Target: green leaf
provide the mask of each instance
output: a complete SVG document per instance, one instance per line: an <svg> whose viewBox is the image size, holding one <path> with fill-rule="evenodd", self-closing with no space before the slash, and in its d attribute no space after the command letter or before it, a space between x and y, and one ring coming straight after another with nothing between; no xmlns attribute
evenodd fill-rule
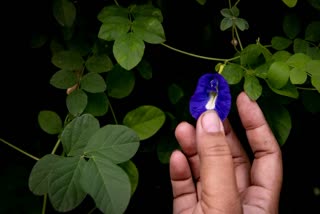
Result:
<svg viewBox="0 0 320 214"><path fill-rule="evenodd" d="M284 145L290 133L292 124L291 123L291 118L289 113L286 108L285 109L282 105L274 103L271 99L269 104L264 105L263 111L267 121L279 144L282 146Z"/></svg>
<svg viewBox="0 0 320 214"><path fill-rule="evenodd" d="M311 80L311 84L316 88L319 93L320 93L320 74L316 74L318 75L312 75Z"/></svg>
<svg viewBox="0 0 320 214"><path fill-rule="evenodd" d="M49 192L49 178L50 174L55 167L55 163L62 157L52 154L47 154L37 161L35 165L33 167L30 174L28 182L29 189L36 195L43 195Z"/></svg>
<svg viewBox="0 0 320 214"><path fill-rule="evenodd" d="M75 157L62 157L55 163L55 167L50 174L49 179L49 198L52 205L56 211L62 212L66 212L71 210L77 207L85 198L86 194L81 187L80 184L81 173L84 167L86 162L82 157L77 156Z"/></svg>
<svg viewBox="0 0 320 214"><path fill-rule="evenodd" d="M53 14L58 23L63 27L70 27L73 25L76 18L76 9L74 3L69 0L54 0L53 3Z"/></svg>
<svg viewBox="0 0 320 214"><path fill-rule="evenodd" d="M236 6L232 6L230 10L234 17L238 17L240 15L240 11Z"/></svg>
<svg viewBox="0 0 320 214"><path fill-rule="evenodd" d="M309 112L314 113L320 112L320 94L316 91L302 91L301 94L301 99L304 106Z"/></svg>
<svg viewBox="0 0 320 214"><path fill-rule="evenodd" d="M171 155L174 150L179 149L179 145L173 136L161 136L159 140L159 142L157 142L157 149L156 147L157 156L159 160L162 164L168 164L170 160Z"/></svg>
<svg viewBox="0 0 320 214"><path fill-rule="evenodd" d="M271 60L277 61L281 61L285 62L289 59L292 54L290 52L283 50L279 50L281 51L276 51L272 56Z"/></svg>
<svg viewBox="0 0 320 214"><path fill-rule="evenodd" d="M140 63L137 65L137 69L139 72L141 76L142 77L147 80L151 79L152 77L152 67L150 63L146 60L144 59L142 59Z"/></svg>
<svg viewBox="0 0 320 214"><path fill-rule="evenodd" d="M308 54L309 45L310 44L306 41L298 38L294 40L294 46L293 44L294 53L303 53Z"/></svg>
<svg viewBox="0 0 320 214"><path fill-rule="evenodd" d="M260 46L256 44L250 44L242 50L240 54L240 59L241 65L253 65L257 63L258 60L259 62L259 58L262 53L262 50Z"/></svg>
<svg viewBox="0 0 320 214"><path fill-rule="evenodd" d="M289 57L287 61L285 62L290 66L291 66L295 68L298 68L302 70L306 70L306 66L307 64L311 59L308 55L301 53L296 53Z"/></svg>
<svg viewBox="0 0 320 214"><path fill-rule="evenodd" d="M115 5L109 5L111 6L104 7L99 13L97 17L99 21L103 22L101 23L109 22L109 20L114 18L115 17L120 17L128 19L129 11L127 8L125 8Z"/></svg>
<svg viewBox="0 0 320 214"><path fill-rule="evenodd" d="M296 7L294 6L296 5L298 0L281 0L290 8Z"/></svg>
<svg viewBox="0 0 320 214"><path fill-rule="evenodd" d="M307 73L303 70L299 68L294 68L292 69L291 69L289 73L290 73L290 80L292 84L301 84L305 83L305 82L307 79Z"/></svg>
<svg viewBox="0 0 320 214"><path fill-rule="evenodd" d="M108 159L117 164L124 162L128 160L137 152L139 145L139 138L135 132L131 129L125 126L121 125L106 125L98 130L89 140L88 144L85 148L85 152L86 156L97 157L104 159Z"/></svg>
<svg viewBox="0 0 320 214"><path fill-rule="evenodd" d="M319 42L320 40L320 31L319 33L320 25L320 21L314 21L310 23L307 27L305 33L305 39L312 42Z"/></svg>
<svg viewBox="0 0 320 214"><path fill-rule="evenodd" d="M91 72L86 74L82 77L80 84L80 88L88 92L95 93L104 92L106 89L106 83L102 76L98 73L95 73Z"/></svg>
<svg viewBox="0 0 320 214"><path fill-rule="evenodd" d="M87 97L86 93L82 90L81 89L77 89L67 96L66 100L66 104L69 111L72 115L76 116L82 113L86 107L87 103Z"/></svg>
<svg viewBox="0 0 320 214"><path fill-rule="evenodd" d="M306 71L309 73L313 76L314 75L320 75L320 60L310 60L306 65Z"/></svg>
<svg viewBox="0 0 320 214"><path fill-rule="evenodd" d="M220 23L220 30L223 31L224 31L232 27L233 25L233 20L230 18L223 18L221 22Z"/></svg>
<svg viewBox="0 0 320 214"><path fill-rule="evenodd" d="M133 21L132 26L132 30L135 36L140 39L143 40L148 43L155 44L159 44L164 42L165 40L165 35L164 30L161 23L157 18L151 17L138 17Z"/></svg>
<svg viewBox="0 0 320 214"><path fill-rule="evenodd" d="M81 155L83 154L83 151L89 140L92 135L100 128L99 121L93 116L89 114L84 114L78 117L77 117L70 122L64 129L61 135L61 140L63 145L64 151L68 156L72 156Z"/></svg>
<svg viewBox="0 0 320 214"><path fill-rule="evenodd" d="M237 64L227 64L223 69L222 73L221 73L223 77L227 80L228 84L236 84L240 82L243 77L244 72L241 66Z"/></svg>
<svg viewBox="0 0 320 214"><path fill-rule="evenodd" d="M66 70L77 70L82 68L84 61L80 54L78 52L72 51L61 51L53 55L52 59L52 63L59 68Z"/></svg>
<svg viewBox="0 0 320 214"><path fill-rule="evenodd" d="M299 93L296 87L293 85L288 81L288 82L285 86L280 89L273 88L267 80L267 83L270 89L277 94L284 96L285 96L297 99L299 97Z"/></svg>
<svg viewBox="0 0 320 214"><path fill-rule="evenodd" d="M196 0L200 5L204 5L206 2L206 0Z"/></svg>
<svg viewBox="0 0 320 214"><path fill-rule="evenodd" d="M98 33L98 38L108 41L112 41L122 37L128 33L130 29L131 24L130 20L126 17L111 17L104 21L104 22L101 26Z"/></svg>
<svg viewBox="0 0 320 214"><path fill-rule="evenodd" d="M135 164L130 160L127 161L119 164L119 165L127 174L130 180L131 188L131 195L133 195L138 185L139 179L139 173L137 168Z"/></svg>
<svg viewBox="0 0 320 214"><path fill-rule="evenodd" d="M129 203L131 194L131 189L130 182L128 176L121 167L111 162L110 160L97 157L93 157L86 163L82 174L81 181L81 185L84 191L88 193L93 199L97 208L104 213L113 214L122 214L126 209Z"/></svg>
<svg viewBox="0 0 320 214"><path fill-rule="evenodd" d="M67 89L70 87L71 87L77 83L77 78L76 74L72 71L68 70L59 70L51 77L50 82L51 85L59 89Z"/></svg>
<svg viewBox="0 0 320 214"><path fill-rule="evenodd" d="M154 106L146 105L137 108L127 113L124 118L123 123L125 125L131 128L135 131L136 131L139 136L140 140L144 140L152 136L161 128L165 121L165 116L164 112L160 109Z"/></svg>
<svg viewBox="0 0 320 214"><path fill-rule="evenodd" d="M168 88L168 96L171 103L174 104L178 103L180 99L184 96L184 93L182 89L176 84L171 84Z"/></svg>
<svg viewBox="0 0 320 214"><path fill-rule="evenodd" d="M113 66L113 64L109 56L105 54L97 55L96 54L91 56L90 56L88 60L87 60L85 65L88 70L88 71L93 72L100 73L104 72L108 72L108 71L112 70Z"/></svg>
<svg viewBox="0 0 320 214"><path fill-rule="evenodd" d="M248 96L249 96L251 100L256 100L261 96L262 92L262 87L259 81L255 76L251 75L245 75L244 88L244 90Z"/></svg>
<svg viewBox="0 0 320 214"><path fill-rule="evenodd" d="M137 38L135 34L131 32L115 40L113 47L113 52L114 56L119 64L124 68L127 70L130 70L136 66L141 60L143 56L145 47L144 41L138 38Z"/></svg>
<svg viewBox="0 0 320 214"><path fill-rule="evenodd" d="M286 49L292 44L292 40L287 38L278 36L274 36L274 38L273 36L271 42L272 48L274 48L276 50L282 50Z"/></svg>
<svg viewBox="0 0 320 214"><path fill-rule="evenodd" d="M235 25L237 26L239 30L243 31L248 29L249 28L249 24L248 23L245 19L241 18L236 18L234 21Z"/></svg>
<svg viewBox="0 0 320 214"><path fill-rule="evenodd" d="M160 9L156 8L151 4L144 4L140 5L134 5L134 7L132 7L132 12L133 16L137 18L140 17L152 17L157 18L162 24L163 18L163 17Z"/></svg>
<svg viewBox="0 0 320 214"><path fill-rule="evenodd" d="M135 84L135 77L132 71L128 71L123 68L118 64L116 64L113 69L108 73L106 81L108 86L108 95L111 97L120 99L128 96L133 91Z"/></svg>
<svg viewBox="0 0 320 214"><path fill-rule="evenodd" d="M279 89L286 85L286 84L288 81L289 77L289 73L290 69L288 65L286 63L279 61L272 63L267 74L267 80L270 85L274 88Z"/></svg>
<svg viewBox="0 0 320 214"><path fill-rule="evenodd" d="M301 23L300 18L296 15L298 14L290 14L285 16L283 22L283 30L286 35L289 39L295 39L293 38L297 37L301 30Z"/></svg>
<svg viewBox="0 0 320 214"><path fill-rule="evenodd" d="M108 111L109 106L107 97L105 93L87 93L88 101L86 108L85 107L84 113L89 113L93 115L94 116L101 116L105 115Z"/></svg>
<svg viewBox="0 0 320 214"><path fill-rule="evenodd" d="M61 132L62 130L62 121L59 115L55 112L48 110L43 110L39 112L38 117L38 121L40 128L44 131L49 134L57 134Z"/></svg>
<svg viewBox="0 0 320 214"><path fill-rule="evenodd" d="M220 10L221 15L226 18L233 18L234 16L234 14L233 14L231 9L227 8L224 8Z"/></svg>

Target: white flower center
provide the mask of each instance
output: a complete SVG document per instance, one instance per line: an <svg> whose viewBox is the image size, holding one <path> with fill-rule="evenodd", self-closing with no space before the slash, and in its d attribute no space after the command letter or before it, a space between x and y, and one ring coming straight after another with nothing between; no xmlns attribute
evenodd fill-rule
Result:
<svg viewBox="0 0 320 214"><path fill-rule="evenodd" d="M210 92L210 97L205 107L207 110L211 110L215 109L215 105L218 94L214 92Z"/></svg>

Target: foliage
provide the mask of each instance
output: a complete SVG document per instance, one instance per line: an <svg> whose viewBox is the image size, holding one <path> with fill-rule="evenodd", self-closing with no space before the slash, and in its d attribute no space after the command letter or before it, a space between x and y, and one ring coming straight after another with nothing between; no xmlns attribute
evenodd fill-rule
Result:
<svg viewBox="0 0 320 214"><path fill-rule="evenodd" d="M45 133L57 136L57 142L51 153L45 154L41 158L37 158L17 148L4 140L1 141L36 160L28 181L31 192L49 199L50 203L57 212L68 212L79 206L88 194L92 198L97 208L104 213L124 213L138 185L139 173L132 159L139 149L140 144L148 140L153 141L161 129L166 137L160 136L156 150L161 163L167 163L172 150L179 147L172 134L178 120L191 120L186 109L180 110L181 106L188 106L190 93L177 83L170 84L164 93L168 96L168 104L182 112L163 110L161 106L157 106L146 100L141 104L128 101L138 83L142 85L151 80L155 74L146 49L159 45L182 54L188 61L189 57L217 62L209 71L220 71L232 88L233 98L241 90L245 91L251 99L259 102L272 129L280 145L284 145L292 129L292 121L287 106L298 99L309 112L319 112L320 74L320 52L319 48L320 36L320 20L313 19L306 23L300 22L300 17L291 14L284 16L282 22L283 32L278 32L268 44L263 44L258 38L243 45L240 34L250 28L250 22L240 16L239 1L220 9L220 21L216 28L227 35L231 34L234 51L228 59L201 56L178 49L167 44L165 20L167 15L162 13L160 1L144 1L116 2L105 1L99 6L97 14L82 14L82 3L68 0L52 0L53 31L45 37L35 34L31 43L34 48L48 46L51 52L51 63L56 68L48 83L58 90L66 91L65 104L68 113L62 117L55 111L46 109L38 113L38 124ZM281 0L287 7L294 8L301 3L296 0ZM312 10L319 11L319 4L315 1L309 0ZM205 7L209 3L205 0L196 0L200 7ZM126 109L120 112L115 109ZM61 155L56 154L59 149Z"/></svg>

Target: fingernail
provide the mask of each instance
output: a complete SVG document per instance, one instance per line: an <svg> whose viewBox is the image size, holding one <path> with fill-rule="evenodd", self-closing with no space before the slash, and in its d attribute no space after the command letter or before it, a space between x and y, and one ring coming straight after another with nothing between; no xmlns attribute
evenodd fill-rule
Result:
<svg viewBox="0 0 320 214"><path fill-rule="evenodd" d="M203 128L205 132L210 133L215 133L223 131L221 125L220 119L217 114L216 112L212 111L207 111L209 112L205 112L202 118L202 119L201 123Z"/></svg>

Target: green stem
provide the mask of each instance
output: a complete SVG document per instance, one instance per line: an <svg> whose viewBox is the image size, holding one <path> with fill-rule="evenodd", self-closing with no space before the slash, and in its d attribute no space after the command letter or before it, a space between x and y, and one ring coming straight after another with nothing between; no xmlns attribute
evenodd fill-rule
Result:
<svg viewBox="0 0 320 214"><path fill-rule="evenodd" d="M118 0L114 0L115 4L118 6L120 6L118 2L116 1Z"/></svg>
<svg viewBox="0 0 320 214"><path fill-rule="evenodd" d="M235 28L235 32L237 40L239 44L241 50L243 50L243 47L239 36L237 28Z"/></svg>
<svg viewBox="0 0 320 214"><path fill-rule="evenodd" d="M92 208L88 213L88 214L92 214L96 209L96 207Z"/></svg>
<svg viewBox="0 0 320 214"><path fill-rule="evenodd" d="M118 124L118 122L115 114L110 101L108 97L108 103L113 117L116 124Z"/></svg>
<svg viewBox="0 0 320 214"><path fill-rule="evenodd" d="M57 149L60 144L61 140L59 138L55 145L51 153L51 154L55 154L55 153Z"/></svg>
<svg viewBox="0 0 320 214"><path fill-rule="evenodd" d="M298 89L303 90L315 91L318 89L314 88L310 88L300 87L295 87Z"/></svg>
<svg viewBox="0 0 320 214"><path fill-rule="evenodd" d="M30 154L19 148L4 140L0 138L0 141L4 143L14 149L27 156L37 161L40 159Z"/></svg>
<svg viewBox="0 0 320 214"><path fill-rule="evenodd" d="M205 60L218 61L226 62L234 60L238 58L239 58L239 56L231 58L231 59L216 58L212 57L208 57L195 54L184 51L178 49L163 43L160 44L170 49L183 54L198 58L205 59Z"/></svg>
<svg viewBox="0 0 320 214"><path fill-rule="evenodd" d="M46 212L46 208L47 198L47 194L45 194L43 200L42 213L43 214L47 213Z"/></svg>

